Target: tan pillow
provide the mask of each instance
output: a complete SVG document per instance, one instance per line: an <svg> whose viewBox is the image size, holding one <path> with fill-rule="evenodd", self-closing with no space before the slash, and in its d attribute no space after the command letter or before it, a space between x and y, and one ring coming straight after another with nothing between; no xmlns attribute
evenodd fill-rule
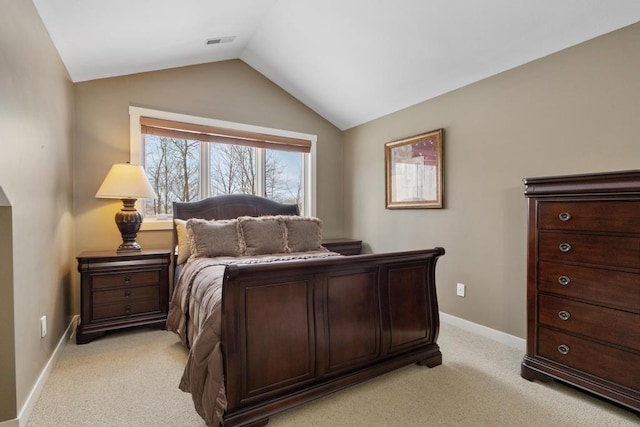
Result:
<svg viewBox="0 0 640 427"><path fill-rule="evenodd" d="M310 251L323 250L322 241L322 222L319 218L313 217L308 217L290 216L285 218L285 222L287 230L287 235L288 247L291 252L305 252Z"/></svg>
<svg viewBox="0 0 640 427"><path fill-rule="evenodd" d="M238 217L238 220L245 247L246 255L252 256L256 255L265 254L284 253L288 252L286 242L286 230L284 222L281 217L277 216L249 217Z"/></svg>
<svg viewBox="0 0 640 427"><path fill-rule="evenodd" d="M200 257L211 257L230 256L235 257L243 255L242 246L239 240L238 221L234 219L230 220L214 220L210 221L201 219L189 219L186 224L187 231L189 235L190 243L190 249L193 256Z"/></svg>
<svg viewBox="0 0 640 427"><path fill-rule="evenodd" d="M187 221L180 219L174 219L176 227L177 239L178 242L177 249L178 252L176 260L176 264L181 264L187 261L191 255L190 246L190 241L186 226Z"/></svg>

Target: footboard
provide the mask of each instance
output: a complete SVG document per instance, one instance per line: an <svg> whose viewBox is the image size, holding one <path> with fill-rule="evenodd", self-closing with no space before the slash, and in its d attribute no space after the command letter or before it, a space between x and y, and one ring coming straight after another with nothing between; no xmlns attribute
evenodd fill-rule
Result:
<svg viewBox="0 0 640 427"><path fill-rule="evenodd" d="M439 319L435 283L435 268L438 257L444 254L444 248L427 250L263 264L228 266L223 288L222 337L228 405L224 421L225 426L266 424L270 415L414 362L431 367L441 364L442 357L437 342Z"/></svg>

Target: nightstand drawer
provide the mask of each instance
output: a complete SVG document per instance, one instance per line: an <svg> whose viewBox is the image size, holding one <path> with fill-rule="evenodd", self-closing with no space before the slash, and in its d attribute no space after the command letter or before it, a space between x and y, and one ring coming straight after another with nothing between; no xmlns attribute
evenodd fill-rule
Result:
<svg viewBox="0 0 640 427"><path fill-rule="evenodd" d="M157 284L160 280L160 270L151 270L153 271L148 271L108 274L92 275L92 289L96 290L129 286L135 286L147 284Z"/></svg>
<svg viewBox="0 0 640 427"><path fill-rule="evenodd" d="M635 269L640 269L640 237L624 237L570 233L539 232L539 257L545 260L582 263L616 267L625 267Z"/></svg>
<svg viewBox="0 0 640 427"><path fill-rule="evenodd" d="M542 202L539 206L539 229L596 231L605 232L640 233L640 202L634 201L613 201L605 202L600 201L596 202Z"/></svg>
<svg viewBox="0 0 640 427"><path fill-rule="evenodd" d="M127 316L151 312L158 312L160 308L158 299L154 300L136 300L120 303L95 305L93 308L93 320L107 319L123 316Z"/></svg>
<svg viewBox="0 0 640 427"><path fill-rule="evenodd" d="M120 303L125 304L134 300L158 300L159 296L159 289L157 285L155 286L148 286L128 288L124 288L113 290L94 292L92 300L93 305Z"/></svg>
<svg viewBox="0 0 640 427"><path fill-rule="evenodd" d="M640 355L604 345L588 340L540 327L538 334L538 354L546 358L567 366L625 386L636 389L640 383Z"/></svg>
<svg viewBox="0 0 640 427"><path fill-rule="evenodd" d="M539 309L539 323L591 338L620 345L640 352L640 315L627 312L579 302L567 299L544 295L539 295L538 305Z"/></svg>

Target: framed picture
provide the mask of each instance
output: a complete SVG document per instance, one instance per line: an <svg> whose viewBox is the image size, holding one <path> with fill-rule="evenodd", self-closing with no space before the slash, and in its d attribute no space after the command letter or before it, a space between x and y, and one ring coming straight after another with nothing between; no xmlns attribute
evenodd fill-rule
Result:
<svg viewBox="0 0 640 427"><path fill-rule="evenodd" d="M386 205L387 209L410 208L443 208L443 143L444 129L439 129L425 133L385 144Z"/></svg>

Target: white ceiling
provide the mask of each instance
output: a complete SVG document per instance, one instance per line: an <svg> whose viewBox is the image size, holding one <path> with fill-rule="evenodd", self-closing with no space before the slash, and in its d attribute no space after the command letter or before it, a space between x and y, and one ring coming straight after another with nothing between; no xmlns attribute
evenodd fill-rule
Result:
<svg viewBox="0 0 640 427"><path fill-rule="evenodd" d="M189 65L239 58L341 129L347 129L614 30L640 21L640 1L633 0L109 0L33 0L36 7L74 82ZM232 43L205 45L208 38L236 36Z"/></svg>

